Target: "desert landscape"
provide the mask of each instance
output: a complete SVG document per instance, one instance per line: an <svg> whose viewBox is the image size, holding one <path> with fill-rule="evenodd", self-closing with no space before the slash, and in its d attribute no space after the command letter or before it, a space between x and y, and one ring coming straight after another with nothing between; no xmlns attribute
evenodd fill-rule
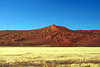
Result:
<svg viewBox="0 0 100 67"><path fill-rule="evenodd" d="M8 30L0 31L0 67L100 67L100 30L71 30L67 28L62 26L58 26L53 24L53 25L48 26L40 29L30 30Z"/></svg>
<svg viewBox="0 0 100 67"><path fill-rule="evenodd" d="M100 67L100 0L0 0L0 67Z"/></svg>
<svg viewBox="0 0 100 67"><path fill-rule="evenodd" d="M48 26L40 29L30 30L8 30L0 31L0 46L39 46L37 47L41 46L44 47L42 46L47 47L49 46L54 47L100 47L100 30L71 30L67 28L62 26L58 26L53 24L53 25Z"/></svg>

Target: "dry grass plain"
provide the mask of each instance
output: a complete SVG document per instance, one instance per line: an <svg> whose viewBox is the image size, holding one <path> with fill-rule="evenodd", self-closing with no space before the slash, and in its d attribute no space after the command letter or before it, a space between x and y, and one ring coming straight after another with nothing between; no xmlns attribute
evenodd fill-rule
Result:
<svg viewBox="0 0 100 67"><path fill-rule="evenodd" d="M100 47L0 47L0 67L100 67Z"/></svg>

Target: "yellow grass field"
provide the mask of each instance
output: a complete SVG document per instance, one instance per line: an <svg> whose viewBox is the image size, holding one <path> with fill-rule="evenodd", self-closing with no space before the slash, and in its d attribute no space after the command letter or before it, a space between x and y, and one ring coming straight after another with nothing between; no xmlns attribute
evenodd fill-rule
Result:
<svg viewBox="0 0 100 67"><path fill-rule="evenodd" d="M0 47L0 67L100 67L100 47Z"/></svg>

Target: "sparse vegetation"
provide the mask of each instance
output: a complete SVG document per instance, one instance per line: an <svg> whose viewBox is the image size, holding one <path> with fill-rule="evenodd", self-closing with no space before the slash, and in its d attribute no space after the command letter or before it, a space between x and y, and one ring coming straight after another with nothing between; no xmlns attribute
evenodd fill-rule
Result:
<svg viewBox="0 0 100 67"><path fill-rule="evenodd" d="M88 46L93 47L100 47L100 33L99 29L98 31L93 30L92 32L92 30L88 31L87 29L87 31L83 30L76 31L70 30L66 28L61 26L52 25L41 29L33 30L26 30L22 31L24 30L19 31L15 30L16 31L9 31L11 30L7 31L0 31L0 46L15 46L14 44L16 44L16 46L20 46L18 45L21 44L26 45L30 46L28 45L32 46L36 46L38 44L42 45L43 44L51 44L51 47L53 43L54 46L61 47L68 47L75 46L75 48L77 44L77 47L80 46L90 47ZM28 42L26 41L30 41L30 42ZM31 41L35 41L33 42L31 42ZM67 43L62 43L65 42Z"/></svg>

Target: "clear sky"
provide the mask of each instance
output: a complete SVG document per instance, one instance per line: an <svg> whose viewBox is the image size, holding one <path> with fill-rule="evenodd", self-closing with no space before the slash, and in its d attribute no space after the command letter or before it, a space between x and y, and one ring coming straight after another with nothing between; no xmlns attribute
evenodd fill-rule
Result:
<svg viewBox="0 0 100 67"><path fill-rule="evenodd" d="M100 30L100 0L0 0L0 30L29 30L42 28L53 24L61 26L64 26L72 30Z"/></svg>

